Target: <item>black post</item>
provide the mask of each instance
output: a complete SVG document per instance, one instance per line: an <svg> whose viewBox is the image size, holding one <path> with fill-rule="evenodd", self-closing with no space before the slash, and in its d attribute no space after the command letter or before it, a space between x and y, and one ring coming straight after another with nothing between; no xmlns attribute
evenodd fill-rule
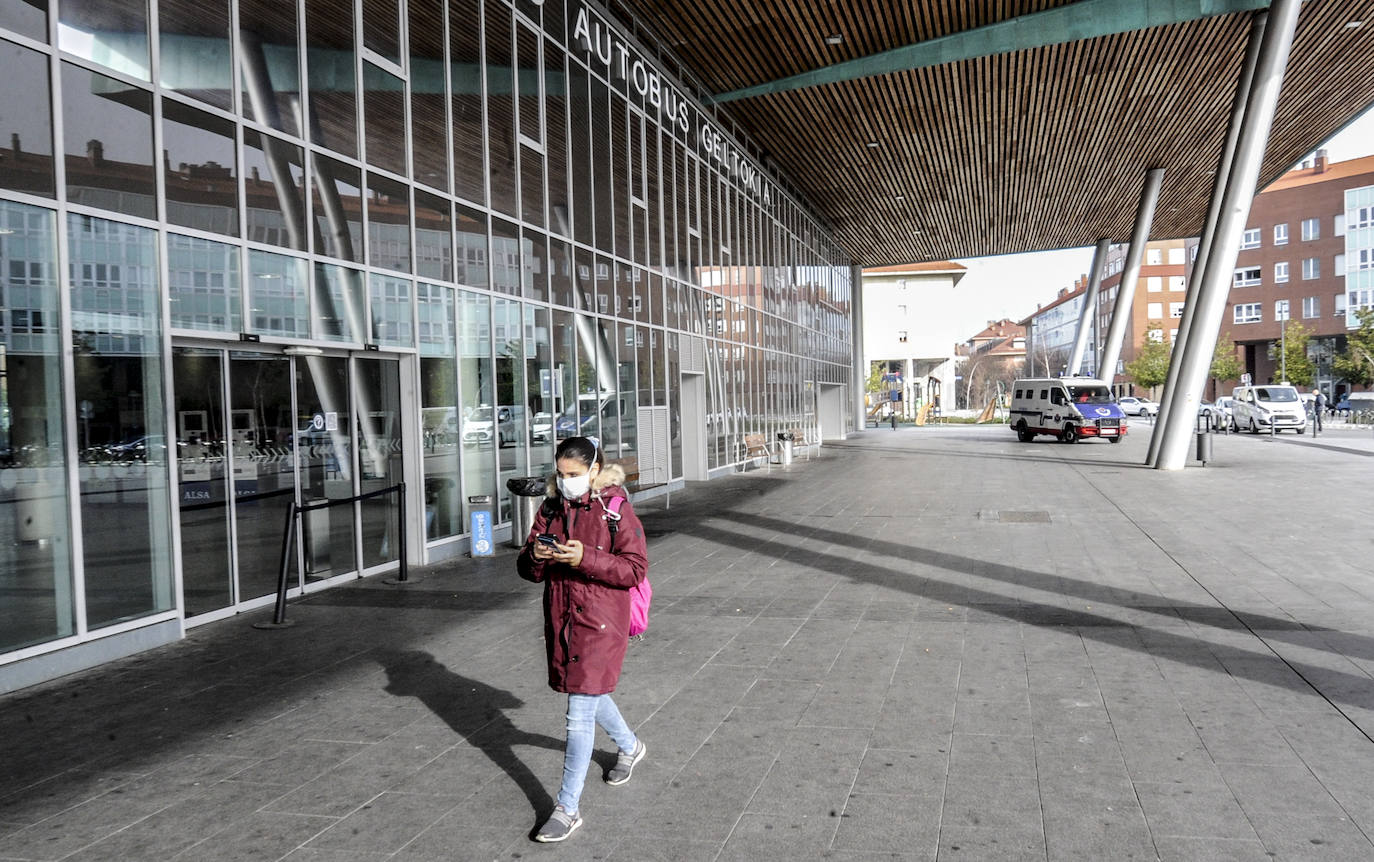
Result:
<svg viewBox="0 0 1374 862"><path fill-rule="evenodd" d="M406 493L406 483L402 482L397 485L399 501L397 509L398 513L398 550L400 567L398 581L403 583L408 580L407 546Z"/></svg>
<svg viewBox="0 0 1374 862"><path fill-rule="evenodd" d="M290 551L292 547L295 531L295 525L298 513L297 505L293 499L289 505L280 561L279 579L273 618L272 622L262 622L253 624L254 628L269 629L289 627L295 623L286 620L286 600L290 559Z"/></svg>

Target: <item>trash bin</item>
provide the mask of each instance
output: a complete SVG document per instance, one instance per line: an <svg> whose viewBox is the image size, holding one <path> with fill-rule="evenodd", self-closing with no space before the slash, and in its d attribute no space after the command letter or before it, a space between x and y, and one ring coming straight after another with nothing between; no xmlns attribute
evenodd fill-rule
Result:
<svg viewBox="0 0 1374 862"><path fill-rule="evenodd" d="M512 525L510 543L512 547L521 548L527 538L539 508L546 495L546 478L537 476L510 478L506 484L512 496Z"/></svg>
<svg viewBox="0 0 1374 862"><path fill-rule="evenodd" d="M470 555L474 557L483 556L491 556L494 552L492 537L492 504L493 500L491 495L475 495L467 497L470 508Z"/></svg>
<svg viewBox="0 0 1374 862"><path fill-rule="evenodd" d="M1195 428L1196 445L1195 450L1195 458L1205 466L1212 458L1212 437L1209 432L1211 415L1207 413L1200 413Z"/></svg>
<svg viewBox="0 0 1374 862"><path fill-rule="evenodd" d="M793 460L794 450L794 435L790 432L779 432L776 436L780 448L779 463L783 466L787 466L791 464Z"/></svg>

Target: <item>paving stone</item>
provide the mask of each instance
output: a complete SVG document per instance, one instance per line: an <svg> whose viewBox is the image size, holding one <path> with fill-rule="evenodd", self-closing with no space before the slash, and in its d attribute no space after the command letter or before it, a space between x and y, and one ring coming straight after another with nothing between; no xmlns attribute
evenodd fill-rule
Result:
<svg viewBox="0 0 1374 862"><path fill-rule="evenodd" d="M940 828L939 843L939 859L944 860L1003 862L1007 860L1046 860L1045 836L1038 828L986 828L961 825L947 825Z"/></svg>
<svg viewBox="0 0 1374 862"><path fill-rule="evenodd" d="M856 794L847 799L833 845L836 850L849 851L890 852L908 854L934 850L938 845L940 830L940 808L937 800L931 797L864 793Z"/></svg>

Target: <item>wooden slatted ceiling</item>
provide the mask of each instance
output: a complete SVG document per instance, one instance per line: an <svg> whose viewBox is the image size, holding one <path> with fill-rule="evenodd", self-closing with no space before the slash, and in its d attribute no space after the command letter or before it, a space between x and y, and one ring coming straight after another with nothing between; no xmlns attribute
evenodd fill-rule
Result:
<svg viewBox="0 0 1374 862"><path fill-rule="evenodd" d="M1250 27L1249 15L1232 15L742 100L724 108L801 190L857 263L866 266L1088 245L1103 235L1123 241L1129 233L1145 171L1159 165L1167 170L1152 235L1157 238L1197 235L1201 228ZM841 0L827 3L640 0L650 11L635 10L652 28L667 25L668 42L700 80L719 93L1060 4L1053 3L936 0L890 5ZM1374 101L1374 0L1311 0L1304 4L1261 177L1266 184ZM846 39L832 57L822 39L827 32L844 32ZM1369 22L1356 30L1344 26L1353 19Z"/></svg>

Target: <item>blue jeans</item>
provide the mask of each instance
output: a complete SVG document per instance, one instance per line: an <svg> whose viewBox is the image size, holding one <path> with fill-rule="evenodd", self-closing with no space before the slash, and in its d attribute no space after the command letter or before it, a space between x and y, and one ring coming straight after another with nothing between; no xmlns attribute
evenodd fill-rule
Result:
<svg viewBox="0 0 1374 862"><path fill-rule="evenodd" d="M569 694L568 699L567 722L567 737L562 784L557 801L567 812L576 813L595 742L595 728L598 724L610 735L622 752L632 752L637 744L637 738L627 725L609 694L597 695Z"/></svg>

